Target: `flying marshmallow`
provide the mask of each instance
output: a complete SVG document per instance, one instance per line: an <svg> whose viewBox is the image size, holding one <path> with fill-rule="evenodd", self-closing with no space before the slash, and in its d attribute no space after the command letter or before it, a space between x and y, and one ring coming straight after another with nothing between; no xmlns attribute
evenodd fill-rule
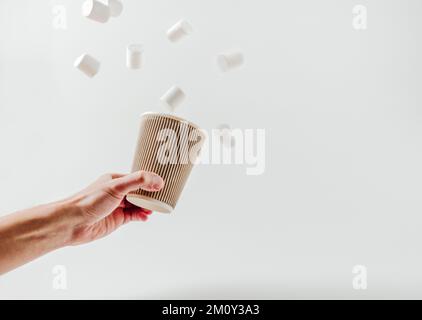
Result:
<svg viewBox="0 0 422 320"><path fill-rule="evenodd" d="M180 20L167 31L167 38L172 42L177 42L184 38L193 33L193 27L185 20Z"/></svg>
<svg viewBox="0 0 422 320"><path fill-rule="evenodd" d="M116 17L120 16L123 10L123 5L121 1L117 0L107 0L106 3L108 6L110 10L110 13L111 17Z"/></svg>
<svg viewBox="0 0 422 320"><path fill-rule="evenodd" d="M226 72L239 67L243 65L244 61L244 57L243 53L236 51L235 52L231 52L218 55L217 58L217 63L220 68L223 72Z"/></svg>
<svg viewBox="0 0 422 320"><path fill-rule="evenodd" d="M127 46L126 51L126 62L127 68L132 69L140 69L142 66L142 55L143 49L142 45L138 44L132 44Z"/></svg>
<svg viewBox="0 0 422 320"><path fill-rule="evenodd" d="M220 143L224 146L228 148L230 148L234 147L236 142L234 137L232 134L232 130L230 126L226 124L221 124L217 126L217 130L220 137Z"/></svg>
<svg viewBox="0 0 422 320"><path fill-rule="evenodd" d="M98 72L100 68L100 62L93 57L88 54L84 54L79 57L78 57L74 63L74 67L78 69L84 73L86 75L91 78L95 76Z"/></svg>
<svg viewBox="0 0 422 320"><path fill-rule="evenodd" d="M185 100L186 96L184 92L178 87L174 86L168 90L160 99L163 104L172 112L174 112L177 107Z"/></svg>
<svg viewBox="0 0 422 320"><path fill-rule="evenodd" d="M111 15L110 7L103 3L99 1L95 0L87 0L83 3L82 8L82 15L94 21L102 23L106 23L109 19Z"/></svg>

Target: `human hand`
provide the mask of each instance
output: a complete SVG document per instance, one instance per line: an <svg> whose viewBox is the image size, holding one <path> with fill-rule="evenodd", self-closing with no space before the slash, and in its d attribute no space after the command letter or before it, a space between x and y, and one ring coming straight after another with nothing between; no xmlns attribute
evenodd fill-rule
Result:
<svg viewBox="0 0 422 320"><path fill-rule="evenodd" d="M129 192L141 189L152 192L161 190L165 184L162 178L153 173L141 171L130 174L109 174L101 177L91 185L77 194L64 200L23 210L0 218L0 275L16 268L45 254L65 246L83 244L104 237L129 221L145 221L152 212L135 206L126 201L125 197Z"/></svg>
<svg viewBox="0 0 422 320"><path fill-rule="evenodd" d="M133 221L146 221L152 212L148 210L134 206L126 200L126 196L129 192L141 189L152 192L156 192L163 188L164 182L162 178L155 174L149 172L141 171L130 174L107 174L102 176L96 181L85 189L65 201L65 206L70 214L74 217L72 230L69 245L77 245L82 244L105 237L126 223Z"/></svg>

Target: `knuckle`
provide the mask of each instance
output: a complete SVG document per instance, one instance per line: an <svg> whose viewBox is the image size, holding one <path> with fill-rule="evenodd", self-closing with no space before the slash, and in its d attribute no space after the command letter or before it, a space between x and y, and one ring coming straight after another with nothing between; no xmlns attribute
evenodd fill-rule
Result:
<svg viewBox="0 0 422 320"><path fill-rule="evenodd" d="M110 196L114 198L119 200L123 198L124 196L122 188L119 184L111 184L110 186L106 187L104 191Z"/></svg>
<svg viewBox="0 0 422 320"><path fill-rule="evenodd" d="M139 180L138 180L140 184L146 183L145 182L147 179L146 180L147 172L145 171L140 171Z"/></svg>
<svg viewBox="0 0 422 320"><path fill-rule="evenodd" d="M100 182L105 182L111 180L112 180L111 174L107 173L105 174L104 174L98 177L97 181Z"/></svg>

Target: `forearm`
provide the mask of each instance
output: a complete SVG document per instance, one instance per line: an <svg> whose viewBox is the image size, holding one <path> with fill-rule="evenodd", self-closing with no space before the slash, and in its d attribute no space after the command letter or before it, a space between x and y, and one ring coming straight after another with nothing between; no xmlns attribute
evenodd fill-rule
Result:
<svg viewBox="0 0 422 320"><path fill-rule="evenodd" d="M132 221L146 221L151 211L136 207L125 199L127 194L140 188L149 192L156 192L163 188L164 184L162 178L153 173L142 171L129 174L110 174L104 175L84 190L63 201L28 209L0 218L0 275L16 268L54 250L66 246L84 244L101 238L113 232L126 223Z"/></svg>
<svg viewBox="0 0 422 320"><path fill-rule="evenodd" d="M71 239L72 233L69 221L72 217L64 203L54 203L25 210L0 218L0 274L5 273L37 258L54 250L68 245Z"/></svg>

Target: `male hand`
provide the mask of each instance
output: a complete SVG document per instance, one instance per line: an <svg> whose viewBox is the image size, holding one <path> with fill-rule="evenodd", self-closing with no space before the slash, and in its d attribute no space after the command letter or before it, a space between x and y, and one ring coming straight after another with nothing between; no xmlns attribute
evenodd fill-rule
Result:
<svg viewBox="0 0 422 320"><path fill-rule="evenodd" d="M137 207L126 200L126 196L129 192L141 189L152 192L156 192L163 188L164 182L162 178L155 174L149 172L142 171L129 174L107 174L102 176L96 181L88 187L66 201L67 207L73 216L77 217L70 242L70 245L77 245L93 241L101 238L111 233L126 223L133 221L146 221L152 212L142 208Z"/></svg>

